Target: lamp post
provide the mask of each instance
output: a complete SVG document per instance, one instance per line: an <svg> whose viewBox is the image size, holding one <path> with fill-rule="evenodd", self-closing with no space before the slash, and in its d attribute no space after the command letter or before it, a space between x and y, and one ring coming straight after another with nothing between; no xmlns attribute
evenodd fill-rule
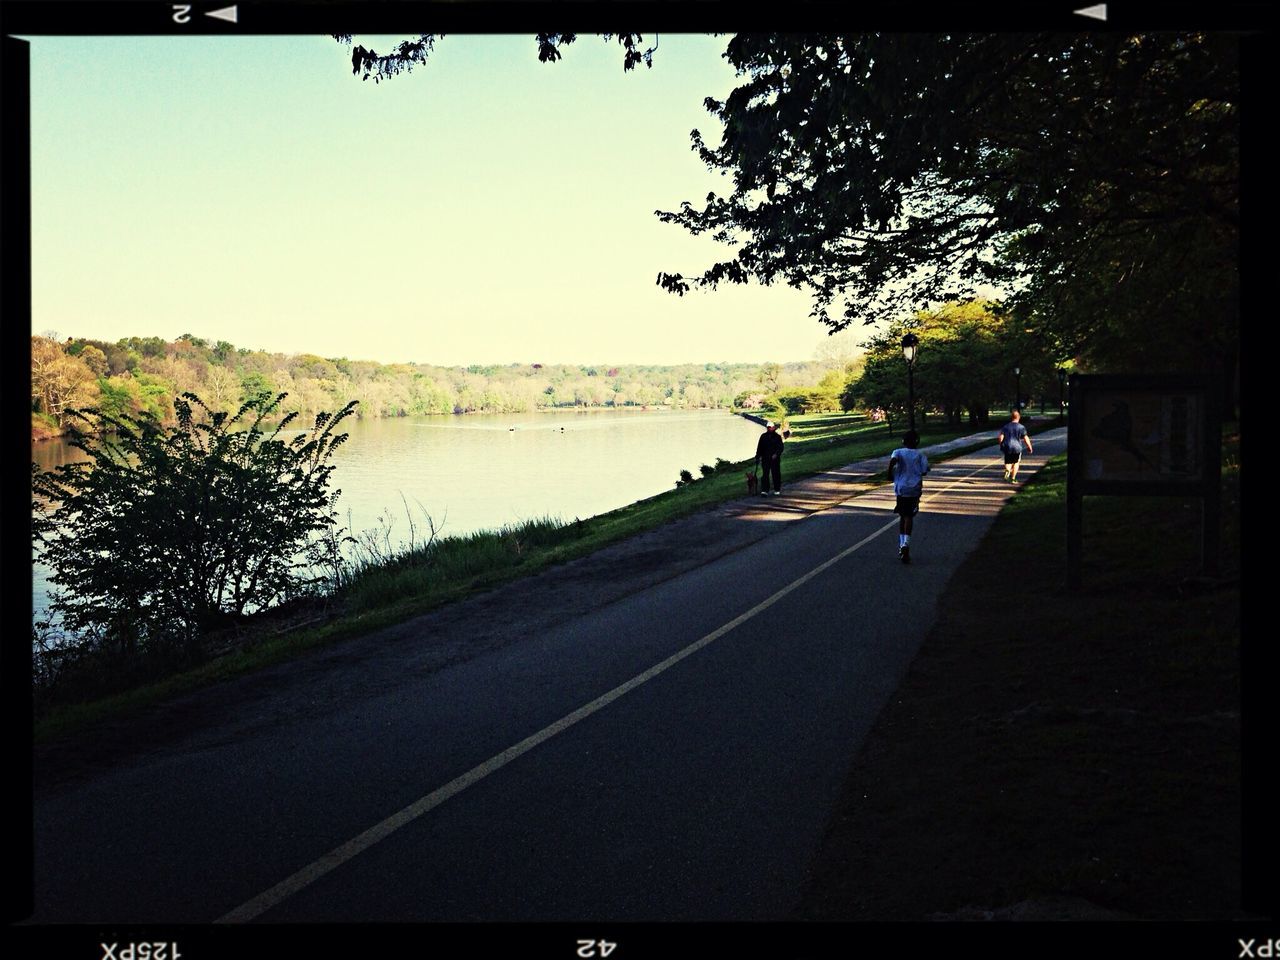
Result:
<svg viewBox="0 0 1280 960"><path fill-rule="evenodd" d="M908 370L909 390L908 412L909 416L909 429L915 431L914 401L913 368L917 353L919 342L918 336L908 332L902 339L901 346Z"/></svg>
<svg viewBox="0 0 1280 960"><path fill-rule="evenodd" d="M1015 374L1015 402L1014 409L1021 411L1020 371L1020 366L1016 366L1012 369Z"/></svg>
<svg viewBox="0 0 1280 960"><path fill-rule="evenodd" d="M1065 411L1064 391L1067 374L1067 370L1060 366L1057 370L1057 375L1059 380L1060 388L1059 422L1064 419Z"/></svg>

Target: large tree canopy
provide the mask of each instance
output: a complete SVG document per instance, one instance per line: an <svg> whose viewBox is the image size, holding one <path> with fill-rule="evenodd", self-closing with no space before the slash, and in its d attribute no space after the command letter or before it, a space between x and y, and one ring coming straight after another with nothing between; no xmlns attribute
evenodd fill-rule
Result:
<svg viewBox="0 0 1280 960"><path fill-rule="evenodd" d="M1181 368L1230 362L1236 350L1238 274L1238 56L1236 36L1198 33L1123 35L1096 32L1066 35L790 35L740 34L729 41L725 55L745 80L724 101L706 100L707 109L725 125L721 143L711 148L695 129L692 146L708 166L733 175L733 192L657 216L734 246L735 254L693 277L662 273L658 283L676 294L725 282L784 282L813 294L814 316L838 331L852 323L892 321L928 304L968 297L997 282L1015 293L1007 302L1065 357L1078 356L1096 368Z"/></svg>

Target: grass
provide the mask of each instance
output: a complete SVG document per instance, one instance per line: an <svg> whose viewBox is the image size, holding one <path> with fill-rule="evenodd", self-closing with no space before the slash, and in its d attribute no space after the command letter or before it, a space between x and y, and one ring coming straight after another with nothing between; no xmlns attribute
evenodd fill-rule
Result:
<svg viewBox="0 0 1280 960"><path fill-rule="evenodd" d="M1085 502L1084 581L1078 593L1065 590L1065 459L1053 459L1010 503L948 587L939 607L940 617L894 697L863 744L811 876L800 918L831 920L908 920L992 915L1020 904L1057 901L1143 919L1226 919L1240 917L1240 643L1238 435L1227 437L1223 483L1222 578L1209 584L1198 577L1199 504L1170 498L1088 498Z"/></svg>
<svg viewBox="0 0 1280 960"><path fill-rule="evenodd" d="M666 492L589 519L567 523L541 518L497 530L435 539L398 551L375 534L363 539L362 547L337 596L325 603L333 612L322 625L254 636L205 664L130 689L78 702L55 702L42 709L34 724L36 743L66 735L84 726L112 716L131 712L191 690L289 659L316 647L391 625L494 586L594 552L610 544L744 495L743 473L752 466L750 460L733 463L722 471L675 489ZM900 441L900 434L854 414L794 416L783 462L785 484L862 459L884 458ZM958 431L933 422L921 430L923 446L976 432L968 425Z"/></svg>

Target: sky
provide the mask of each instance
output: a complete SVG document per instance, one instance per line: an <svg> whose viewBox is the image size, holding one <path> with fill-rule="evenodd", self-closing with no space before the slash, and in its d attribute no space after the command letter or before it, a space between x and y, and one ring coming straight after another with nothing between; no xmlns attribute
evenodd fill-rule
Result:
<svg viewBox="0 0 1280 960"><path fill-rule="evenodd" d="M753 284L676 296L655 285L659 271L695 274L732 250L657 219L653 212L732 191L731 179L707 170L690 148L691 129L717 144L720 127L702 105L707 96L723 98L737 81L722 56L727 37L661 34L653 67L623 72L620 44L582 34L555 64L539 63L534 36L446 35L423 66L379 84L352 75L349 48L327 37L31 37L33 332L114 341L126 336L196 336L274 352L431 364L781 362L812 359L828 339L802 292ZM405 37L355 37L381 53ZM865 333L840 335L851 346Z"/></svg>

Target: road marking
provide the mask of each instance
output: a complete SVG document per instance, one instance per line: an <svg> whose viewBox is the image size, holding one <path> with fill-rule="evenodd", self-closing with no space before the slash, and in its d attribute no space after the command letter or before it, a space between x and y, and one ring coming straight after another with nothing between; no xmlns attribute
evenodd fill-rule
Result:
<svg viewBox="0 0 1280 960"><path fill-rule="evenodd" d="M331 851L274 886L221 917L214 923L244 923L252 920L467 788L500 769L512 761L598 711L761 613L789 594L896 525L897 516L892 520L779 590L742 614L660 662L421 798ZM990 466L988 462L966 476L958 479L928 499L934 499Z"/></svg>

